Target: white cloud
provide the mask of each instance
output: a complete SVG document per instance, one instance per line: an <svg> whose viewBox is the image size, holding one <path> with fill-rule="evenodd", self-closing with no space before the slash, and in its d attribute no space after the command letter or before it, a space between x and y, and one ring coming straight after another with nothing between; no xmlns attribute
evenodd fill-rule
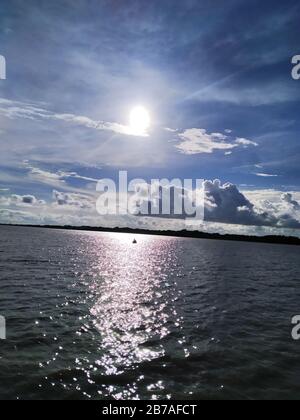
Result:
<svg viewBox="0 0 300 420"><path fill-rule="evenodd" d="M227 142L228 138L226 135L219 133L215 133L209 134L205 129L201 129L193 128L194 129L189 129L178 135L181 140L181 143L175 146L181 153L188 155L193 155L197 154L206 153L210 154L217 150L230 150L234 149L238 145Z"/></svg>
<svg viewBox="0 0 300 420"><path fill-rule="evenodd" d="M237 138L236 141L237 144L245 146L253 146L257 147L258 145L257 143L247 139L243 138Z"/></svg>
<svg viewBox="0 0 300 420"><path fill-rule="evenodd" d="M40 200L38 199L33 195L27 194L29 195L20 195L15 194L8 196L0 197L0 206L8 206L17 207L21 206L22 207L32 206L39 207L43 206L46 204L44 200Z"/></svg>
<svg viewBox="0 0 300 420"><path fill-rule="evenodd" d="M227 156L231 154L233 149L241 146L245 148L252 146L258 147L258 144L252 141L245 138L237 138L233 143L230 138L229 135L232 132L230 130L226 130L228 135L222 133L215 132L210 134L204 129L200 129L194 128L192 129L188 129L178 135L181 141L180 143L175 146L180 152L187 155L191 155L207 153L210 154L217 150L226 150L225 155Z"/></svg>
<svg viewBox="0 0 300 420"><path fill-rule="evenodd" d="M273 174L259 173L254 174L259 177L263 177L267 178L272 177L270 178L274 177L278 177L278 175Z"/></svg>
<svg viewBox="0 0 300 420"><path fill-rule="evenodd" d="M55 186L65 182L63 178L58 174L47 171L34 167L27 165L27 169L29 169L29 177L34 181L49 185Z"/></svg>
<svg viewBox="0 0 300 420"><path fill-rule="evenodd" d="M166 127L165 130L165 131L169 132L174 133L178 132L178 129L175 129Z"/></svg>

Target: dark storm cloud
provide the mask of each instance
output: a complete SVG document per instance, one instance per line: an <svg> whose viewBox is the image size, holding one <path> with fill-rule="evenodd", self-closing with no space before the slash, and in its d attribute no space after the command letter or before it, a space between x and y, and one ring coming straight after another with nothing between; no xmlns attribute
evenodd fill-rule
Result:
<svg viewBox="0 0 300 420"><path fill-rule="evenodd" d="M292 195L288 194L282 197L282 201L292 205L280 212L280 209L258 208L245 197L234 184L228 183L222 185L219 180L204 182L205 196L205 220L212 222L246 225L262 226L291 228L292 229L300 228L300 221L295 219L292 211L294 207L298 205L300 207L298 203L292 199Z"/></svg>

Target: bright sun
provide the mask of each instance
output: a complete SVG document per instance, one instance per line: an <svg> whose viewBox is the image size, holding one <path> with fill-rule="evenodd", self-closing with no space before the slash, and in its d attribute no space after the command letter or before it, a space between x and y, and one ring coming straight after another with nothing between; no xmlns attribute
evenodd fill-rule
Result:
<svg viewBox="0 0 300 420"><path fill-rule="evenodd" d="M137 135L145 135L147 131L147 130L150 126L150 115L147 109L141 106L140 106L133 108L130 114L130 127L133 133Z"/></svg>

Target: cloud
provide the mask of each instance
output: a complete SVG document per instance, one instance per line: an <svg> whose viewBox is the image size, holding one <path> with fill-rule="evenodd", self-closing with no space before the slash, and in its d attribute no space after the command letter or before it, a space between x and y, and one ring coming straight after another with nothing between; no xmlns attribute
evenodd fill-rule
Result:
<svg viewBox="0 0 300 420"><path fill-rule="evenodd" d="M76 207L82 209L91 209L93 206L95 209L95 201L94 201L88 196L82 195L84 194L67 193L61 192L54 190L53 193L53 198L55 202L58 206L67 206Z"/></svg>
<svg viewBox="0 0 300 420"><path fill-rule="evenodd" d="M279 104L299 100L300 94L298 90L284 82L271 82L263 86L249 86L234 88L231 86L226 86L226 81L232 77L225 78L226 79L212 85L204 88L189 96L187 99L195 99L200 102L217 102L229 103L234 105L251 106L259 106Z"/></svg>
<svg viewBox="0 0 300 420"><path fill-rule="evenodd" d="M175 129L166 127L164 130L171 133L175 133L178 132L178 129Z"/></svg>
<svg viewBox="0 0 300 420"><path fill-rule="evenodd" d="M87 182L98 182L98 179L82 176L76 172L72 172L62 171L52 172L38 168L38 167L31 166L28 162L24 162L25 168L29 170L29 177L33 180L45 184L54 186L65 187L66 180L71 179L76 179L81 180Z"/></svg>
<svg viewBox="0 0 300 420"><path fill-rule="evenodd" d="M282 195L282 201L285 202L290 205L296 210L300 210L300 204L295 200L293 200L293 197L291 193L286 193Z"/></svg>
<svg viewBox="0 0 300 420"><path fill-rule="evenodd" d="M55 173L44 170L28 165L26 165L26 167L29 171L29 177L33 180L44 184L56 186L56 185L60 185L65 182L63 178L57 173Z"/></svg>
<svg viewBox="0 0 300 420"><path fill-rule="evenodd" d="M266 177L264 178L272 177L270 178L274 177L278 177L278 175L273 174L259 173L254 174L259 177Z"/></svg>
<svg viewBox="0 0 300 420"><path fill-rule="evenodd" d="M22 198L22 202L26 204L31 204L31 205L35 203L36 202L36 198L34 196L26 195L28 196L23 196Z"/></svg>
<svg viewBox="0 0 300 420"><path fill-rule="evenodd" d="M20 207L29 206L33 206L40 207L45 205L46 204L44 200L40 200L38 199L33 195L20 195L15 194L8 196L0 197L0 205L3 206L10 206L15 207L22 206Z"/></svg>
<svg viewBox="0 0 300 420"><path fill-rule="evenodd" d="M214 133L210 134L204 129L200 129L192 128L194 129L189 129L178 135L178 137L182 140L181 143L175 146L181 153L188 155L192 155L206 153L210 154L217 150L229 150L233 149L238 146L225 141L229 138L225 135L220 133Z"/></svg>
<svg viewBox="0 0 300 420"><path fill-rule="evenodd" d="M222 185L219 180L213 181L205 181L204 185L205 191L205 220L213 222L244 225L264 226L295 229L300 229L300 213L296 214L294 210L298 203L293 201L291 195L281 197L280 202L275 206L268 201L262 202L260 207L255 205L242 193L238 189L235 185L228 183Z"/></svg>
<svg viewBox="0 0 300 420"><path fill-rule="evenodd" d="M34 104L9 100L0 97L0 115L12 119L46 120L61 121L96 130L105 131L110 131L119 134L131 136L137 136L137 135L131 127L114 122L97 121L85 116L75 115L73 114L55 113L37 105L39 104ZM148 133L138 134L139 137L147 137Z"/></svg>
<svg viewBox="0 0 300 420"><path fill-rule="evenodd" d="M234 143L230 142L230 136L217 132L209 134L206 129L200 129L194 128L192 129L188 129L177 135L182 140L179 144L175 146L181 153L188 155L192 155L205 153L210 154L217 150L226 150L225 154L228 155L233 152L232 150L240 146L246 148L250 146L258 147L258 144L250 140L243 138L237 138ZM231 134L230 130L226 130L227 134Z"/></svg>
<svg viewBox="0 0 300 420"><path fill-rule="evenodd" d="M202 203L203 190L196 190L192 191L185 187L183 188L180 181L173 180L173 183L168 183L152 182L151 186L147 184L142 184L136 185L136 192L131 195L131 203L135 203L132 205L135 212L138 206L139 211L136 211L140 217L144 214L151 214L152 217L181 220L179 219L196 218L196 202ZM197 213L200 218L203 211ZM151 191L151 199L149 199L149 194Z"/></svg>
<svg viewBox="0 0 300 420"><path fill-rule="evenodd" d="M235 229L236 233L246 232L249 226L248 232L255 235L254 228L260 235L265 232L274 234L279 227L278 234L284 229L300 230L300 193L285 193L274 190L266 190L240 191L236 185L229 183L222 184L220 180L207 180L203 182L205 218L203 226L198 225L198 229L203 230L211 229L218 225L217 229L221 229L221 233L231 232ZM0 222L5 223L29 223L62 224L78 226L137 227L148 229L169 229L178 230L186 228L183 220L185 216L177 215L171 204L171 212L169 216L163 215L160 211L157 217L113 216L99 216L96 210L96 196L74 192L64 192L54 189L51 202L46 202L37 198L33 195L13 195L0 197ZM190 197L190 205L194 204L195 194L191 191L186 191L187 196ZM142 198L143 206L149 206L147 193ZM161 209L160 197L156 206ZM240 226L240 228L235 228L231 226ZM268 232L263 230L268 227Z"/></svg>
<svg viewBox="0 0 300 420"><path fill-rule="evenodd" d="M29 212L11 209L1 209L0 207L0 217L1 223L8 224L25 224L34 223L38 223L41 221L31 212Z"/></svg>
<svg viewBox="0 0 300 420"><path fill-rule="evenodd" d="M258 145L257 143L247 139L243 138L237 138L236 141L237 144L242 145L247 147L248 146L253 146L257 147Z"/></svg>
<svg viewBox="0 0 300 420"><path fill-rule="evenodd" d="M47 202L39 199L32 195L13 195L5 197L0 197L0 223L25 224L34 224L67 225L82 226L80 225L95 226L99 225L99 219L96 212L95 201L87 195L74 193L66 193L53 190L52 200ZM100 223L104 225L105 221L101 219Z"/></svg>
<svg viewBox="0 0 300 420"><path fill-rule="evenodd" d="M210 181L209 179L203 182L204 200L204 222L219 223L233 225L294 229L300 229L300 204L294 199L292 194L272 193L277 198L272 201L262 199L266 195L257 191L251 193L260 197L253 203L244 193L240 191L236 185L229 183L222 184L219 180ZM188 217L186 214L176 215L172 204L168 214L162 214L162 192L156 195L156 207L160 210L155 218L180 219L184 219ZM176 194L182 195L182 189L178 190L175 186L164 191L170 196L170 192L173 201ZM185 191L186 197L191 199L189 205L194 207L195 199L195 192ZM148 201L147 195L140 197L144 209L148 209L153 202Z"/></svg>

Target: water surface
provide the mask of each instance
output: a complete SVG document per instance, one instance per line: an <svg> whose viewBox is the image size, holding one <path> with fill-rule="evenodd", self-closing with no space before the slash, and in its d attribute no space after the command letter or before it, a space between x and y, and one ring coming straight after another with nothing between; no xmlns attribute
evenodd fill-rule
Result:
<svg viewBox="0 0 300 420"><path fill-rule="evenodd" d="M133 244L131 235L24 228L0 227L0 314L7 318L7 341L0 341L0 399L251 399L300 398L300 343L291 340L291 317L300 313L300 284L299 247L291 246L145 236L137 236L137 245Z"/></svg>

